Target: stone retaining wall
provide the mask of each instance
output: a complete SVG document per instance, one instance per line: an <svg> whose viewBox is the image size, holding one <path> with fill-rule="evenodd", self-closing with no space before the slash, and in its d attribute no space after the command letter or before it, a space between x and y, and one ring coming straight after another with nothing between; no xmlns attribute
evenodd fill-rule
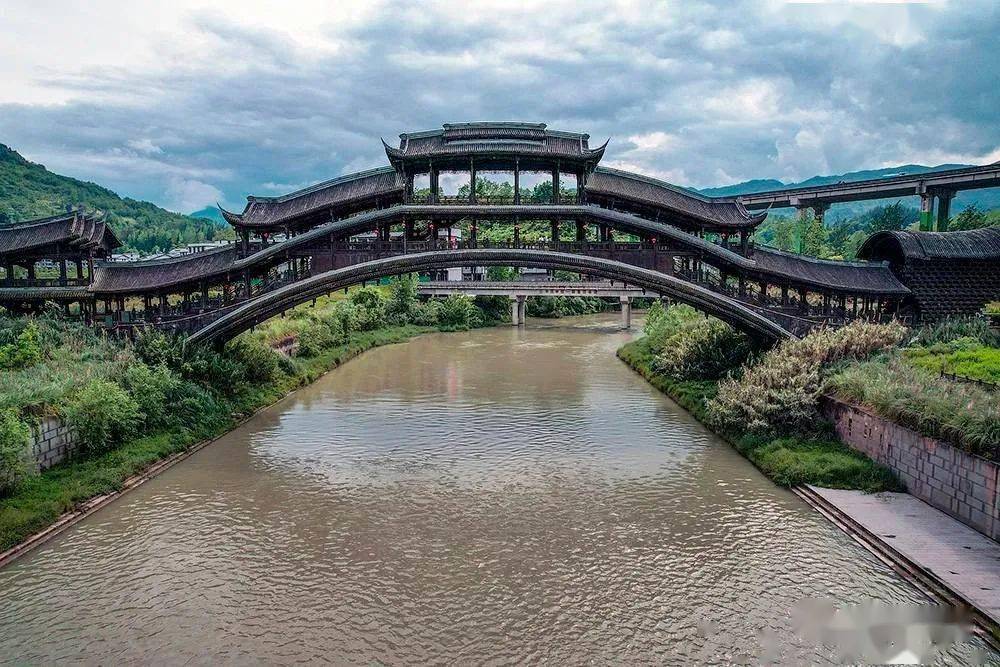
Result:
<svg viewBox="0 0 1000 667"><path fill-rule="evenodd" d="M1000 464L965 452L942 441L928 437L855 406L831 397L825 397L822 403L823 412L834 422L838 434L844 443L890 468L905 484L909 493L954 517L995 540L1000 540Z"/></svg>
<svg viewBox="0 0 1000 667"><path fill-rule="evenodd" d="M51 467L67 459L75 452L79 445L75 433L72 428L56 417L46 417L37 425L32 427L32 433L30 441L32 457L40 471Z"/></svg>

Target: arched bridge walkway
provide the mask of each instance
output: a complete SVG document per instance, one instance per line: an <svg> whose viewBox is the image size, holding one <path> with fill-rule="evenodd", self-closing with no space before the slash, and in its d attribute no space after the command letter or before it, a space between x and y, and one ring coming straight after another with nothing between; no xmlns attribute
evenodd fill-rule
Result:
<svg viewBox="0 0 1000 667"><path fill-rule="evenodd" d="M335 290L388 276L467 265L490 266L521 266L571 271L623 282L645 289L651 294L666 296L689 305L729 323L759 339L771 342L791 337L790 331L763 312L758 312L735 300L677 277L615 261L560 252L516 249L466 249L433 251L379 259L321 273L264 294L234 309L195 331L188 340L189 344L222 343L266 320L300 304Z"/></svg>

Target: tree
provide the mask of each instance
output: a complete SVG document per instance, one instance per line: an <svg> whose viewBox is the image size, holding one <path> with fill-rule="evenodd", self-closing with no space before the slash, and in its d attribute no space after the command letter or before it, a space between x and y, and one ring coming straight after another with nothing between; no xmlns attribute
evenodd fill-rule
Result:
<svg viewBox="0 0 1000 667"><path fill-rule="evenodd" d="M991 225L990 215L983 211L979 210L976 204L972 204L962 211L952 219L949 225L949 230L954 231L964 231L983 228ZM991 224L996 224L995 219Z"/></svg>
<svg viewBox="0 0 1000 667"><path fill-rule="evenodd" d="M865 224L865 228L870 234L882 231L896 231L905 229L916 221L916 213L915 209L904 207L900 201L889 205L875 207L862 216Z"/></svg>

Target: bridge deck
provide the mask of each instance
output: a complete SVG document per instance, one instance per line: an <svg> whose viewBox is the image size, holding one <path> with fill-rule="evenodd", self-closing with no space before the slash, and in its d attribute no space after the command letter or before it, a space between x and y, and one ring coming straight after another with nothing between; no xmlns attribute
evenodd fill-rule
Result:
<svg viewBox="0 0 1000 667"><path fill-rule="evenodd" d="M565 296L598 297L639 297L646 296L646 292L640 288L610 281L541 281L537 282L519 281L502 282L498 281L432 281L418 284L418 292L423 295L430 296L446 295L456 293L484 296Z"/></svg>

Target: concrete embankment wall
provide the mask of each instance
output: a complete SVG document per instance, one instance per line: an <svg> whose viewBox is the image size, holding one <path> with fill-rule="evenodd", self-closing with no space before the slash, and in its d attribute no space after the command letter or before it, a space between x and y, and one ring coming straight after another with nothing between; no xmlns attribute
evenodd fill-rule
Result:
<svg viewBox="0 0 1000 667"><path fill-rule="evenodd" d="M57 417L46 417L38 424L32 427L30 442L31 455L39 470L45 470L68 459L80 446L74 429Z"/></svg>
<svg viewBox="0 0 1000 667"><path fill-rule="evenodd" d="M855 406L826 396L822 403L823 411L833 422L842 441L892 470L906 485L910 493L995 540L1000 540L1000 464L965 452L942 441L928 437Z"/></svg>

